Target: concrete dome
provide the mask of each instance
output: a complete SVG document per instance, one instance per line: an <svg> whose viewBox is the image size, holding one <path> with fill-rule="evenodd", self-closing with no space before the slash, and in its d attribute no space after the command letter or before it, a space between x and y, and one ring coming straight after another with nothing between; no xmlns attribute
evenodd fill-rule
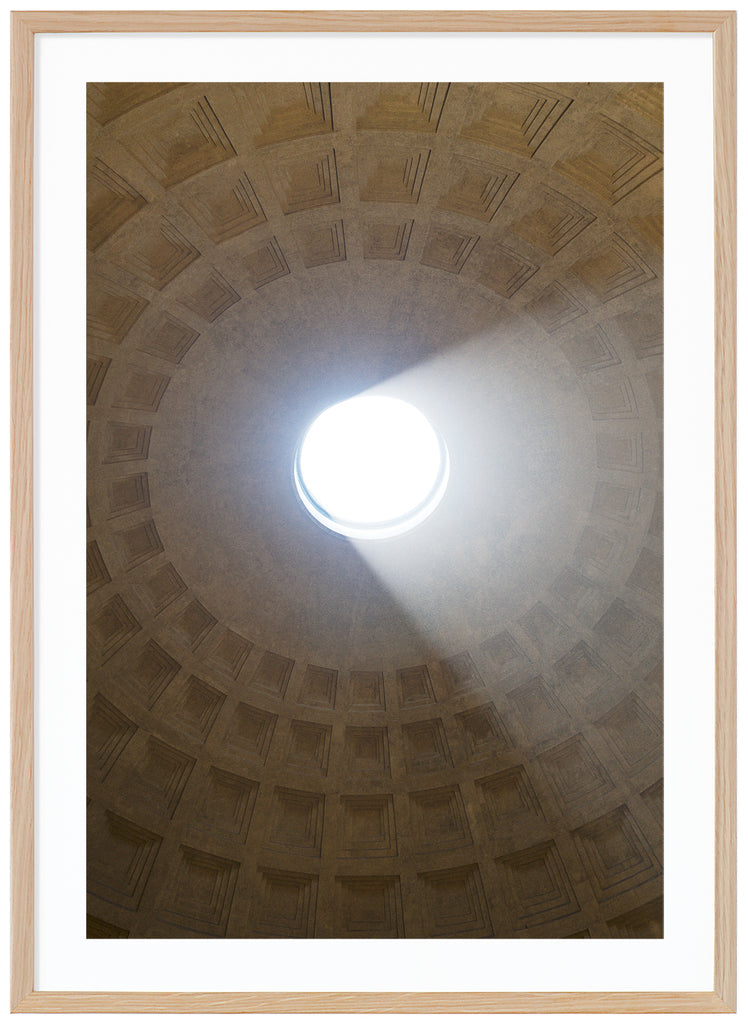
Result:
<svg viewBox="0 0 748 1024"><path fill-rule="evenodd" d="M662 88L645 84L311 84L90 85L88 95L88 465L89 935L93 937L656 937L662 924ZM420 407L447 442L452 470L446 496L430 518L409 534L383 541L351 541L325 531L307 514L294 490L293 459L302 431L323 408L369 391L401 398Z"/></svg>

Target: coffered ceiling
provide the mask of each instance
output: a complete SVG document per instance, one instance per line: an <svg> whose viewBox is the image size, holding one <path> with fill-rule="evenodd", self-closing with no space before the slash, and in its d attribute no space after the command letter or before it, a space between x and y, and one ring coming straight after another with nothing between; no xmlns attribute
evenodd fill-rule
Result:
<svg viewBox="0 0 748 1024"><path fill-rule="evenodd" d="M90 84L88 92L88 455L89 933L90 937L657 937L662 930L662 88L646 84L158 84ZM448 443L453 474L444 501L425 524L398 539L355 543L327 532L306 513L293 490L293 457L304 428L329 404L370 389L402 397L424 410Z"/></svg>

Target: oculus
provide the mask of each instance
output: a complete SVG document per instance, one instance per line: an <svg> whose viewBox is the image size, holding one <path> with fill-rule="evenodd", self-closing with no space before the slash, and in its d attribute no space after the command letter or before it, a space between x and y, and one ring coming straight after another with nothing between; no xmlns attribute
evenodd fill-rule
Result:
<svg viewBox="0 0 748 1024"><path fill-rule="evenodd" d="M445 443L424 415L412 405L400 399L379 395L365 395L352 398L330 407L320 414L306 431L297 449L294 466L295 484L302 503L315 520L333 532L356 539L386 539L405 533L422 523L436 508L445 493L449 474L449 459Z"/></svg>

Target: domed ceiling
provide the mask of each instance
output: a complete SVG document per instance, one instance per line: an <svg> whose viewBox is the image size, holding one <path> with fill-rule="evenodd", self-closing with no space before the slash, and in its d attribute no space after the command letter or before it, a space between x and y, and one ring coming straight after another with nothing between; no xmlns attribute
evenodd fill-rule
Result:
<svg viewBox="0 0 748 1024"><path fill-rule="evenodd" d="M662 88L646 84L159 84L91 84L88 93L88 933L90 937L659 937L662 924ZM326 531L305 511L294 490L293 460L305 428L329 404L369 391L404 398L424 412L447 442L452 471L445 499L425 523L397 539L355 542Z"/></svg>

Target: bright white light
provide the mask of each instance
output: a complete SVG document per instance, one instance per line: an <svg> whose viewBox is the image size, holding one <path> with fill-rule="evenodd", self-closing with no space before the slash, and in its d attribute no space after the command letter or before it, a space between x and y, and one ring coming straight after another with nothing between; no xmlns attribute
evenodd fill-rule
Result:
<svg viewBox="0 0 748 1024"><path fill-rule="evenodd" d="M353 398L329 408L316 419L304 437L297 454L295 470L296 485L304 505L318 521L333 531L355 538L385 538L402 533L421 523L436 507L445 492L448 473L447 449L423 414L403 400L373 395Z"/></svg>

